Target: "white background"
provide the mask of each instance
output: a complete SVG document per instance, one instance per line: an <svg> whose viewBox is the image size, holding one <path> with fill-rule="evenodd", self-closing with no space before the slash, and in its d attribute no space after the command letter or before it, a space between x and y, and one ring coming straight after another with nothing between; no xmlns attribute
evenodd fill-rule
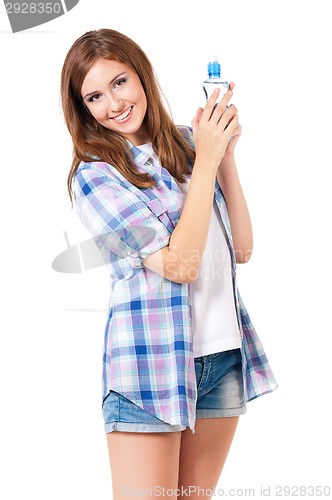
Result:
<svg viewBox="0 0 332 500"><path fill-rule="evenodd" d="M252 488L259 498L261 486L270 489L270 498L275 496L276 486L330 485L331 324L330 319L331 243L331 72L331 27L328 1L311 2L290 0L214 1L196 3L181 0L164 2L150 1L83 0L68 14L42 26L13 35L3 8L0 17L1 72L0 83L1 134L2 310L0 375L1 385L1 418L0 435L2 464L1 497L7 500L29 498L36 500L111 498L111 476L101 410L101 380L103 335L109 291L108 278L104 266L81 274L55 273L51 261L66 248L65 230L72 246L89 237L68 199L66 181L71 161L71 140L62 118L59 94L60 73L67 50L80 35L91 29L112 28L125 33L141 45L153 63L177 124L190 124L198 106L203 104L202 84L209 55L219 55L226 76L236 84L233 101L237 105L244 132L237 147L238 170L252 218L254 233L254 253L249 263L238 267L239 288L280 386L277 391L248 403L248 413L242 417L218 486L225 488Z"/></svg>

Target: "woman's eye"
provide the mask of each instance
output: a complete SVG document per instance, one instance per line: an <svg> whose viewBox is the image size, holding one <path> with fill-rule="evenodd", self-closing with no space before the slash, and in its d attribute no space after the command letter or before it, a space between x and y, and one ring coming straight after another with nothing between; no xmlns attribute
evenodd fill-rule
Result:
<svg viewBox="0 0 332 500"><path fill-rule="evenodd" d="M91 96L88 100L89 102L93 102L94 101L99 99L97 98L99 98L101 94L95 94Z"/></svg>
<svg viewBox="0 0 332 500"><path fill-rule="evenodd" d="M115 82L115 87L119 87L123 85L126 81L125 77L120 79Z"/></svg>

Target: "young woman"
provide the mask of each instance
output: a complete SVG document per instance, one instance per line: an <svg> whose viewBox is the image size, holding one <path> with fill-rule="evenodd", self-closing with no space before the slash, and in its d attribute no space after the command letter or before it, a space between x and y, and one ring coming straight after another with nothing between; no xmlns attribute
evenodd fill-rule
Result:
<svg viewBox="0 0 332 500"><path fill-rule="evenodd" d="M167 496L203 496L216 486L228 453L240 415L246 412L246 402L275 389L277 385L265 354L242 301L236 283L236 263L249 261L252 250L252 229L234 158L234 151L242 131L234 103L226 108L234 89L234 82L214 109L219 94L216 90L203 109L199 107L191 127L176 127L163 105L151 64L142 49L128 37L113 30L103 29L88 32L76 40L66 56L61 77L61 93L65 120L73 140L74 157L68 180L69 197L74 197L79 216L94 238L105 260L111 279L111 295L105 333L102 386L102 407L108 446L115 500L150 488L150 495L160 496L161 487L168 491Z"/></svg>

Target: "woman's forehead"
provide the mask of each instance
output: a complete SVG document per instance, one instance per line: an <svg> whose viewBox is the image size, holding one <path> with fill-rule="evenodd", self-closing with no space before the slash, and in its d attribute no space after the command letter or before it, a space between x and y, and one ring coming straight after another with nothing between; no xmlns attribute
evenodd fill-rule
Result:
<svg viewBox="0 0 332 500"><path fill-rule="evenodd" d="M116 60L98 59L92 66L85 77L82 86L82 94L88 93L91 85L93 86L98 83L102 84L111 81L112 79L125 72L127 73L133 71L131 67L125 63Z"/></svg>

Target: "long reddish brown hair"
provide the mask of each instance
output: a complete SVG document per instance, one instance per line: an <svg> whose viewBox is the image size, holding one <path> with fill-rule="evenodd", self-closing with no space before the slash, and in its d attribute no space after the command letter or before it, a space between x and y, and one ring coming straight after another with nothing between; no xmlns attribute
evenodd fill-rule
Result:
<svg viewBox="0 0 332 500"><path fill-rule="evenodd" d="M162 103L161 92L151 64L143 50L132 40L126 36L114 30L106 29L102 29L87 32L74 42L65 59L61 75L61 98L65 121L73 140L73 159L67 182L67 186L71 202L73 193L72 186L72 180L81 161L92 162L91 154L112 165L130 182L137 187L144 188L154 186L155 182L148 173L139 173L136 168L126 140L117 133L102 126L93 117L84 104L81 92L81 88L85 77L95 62L99 59L114 60L128 65L136 72L139 77L147 98L147 110L144 121L149 136L155 153L159 156L160 162L179 182L185 182L185 175L188 171L187 161L194 162L195 154L178 130Z"/></svg>

